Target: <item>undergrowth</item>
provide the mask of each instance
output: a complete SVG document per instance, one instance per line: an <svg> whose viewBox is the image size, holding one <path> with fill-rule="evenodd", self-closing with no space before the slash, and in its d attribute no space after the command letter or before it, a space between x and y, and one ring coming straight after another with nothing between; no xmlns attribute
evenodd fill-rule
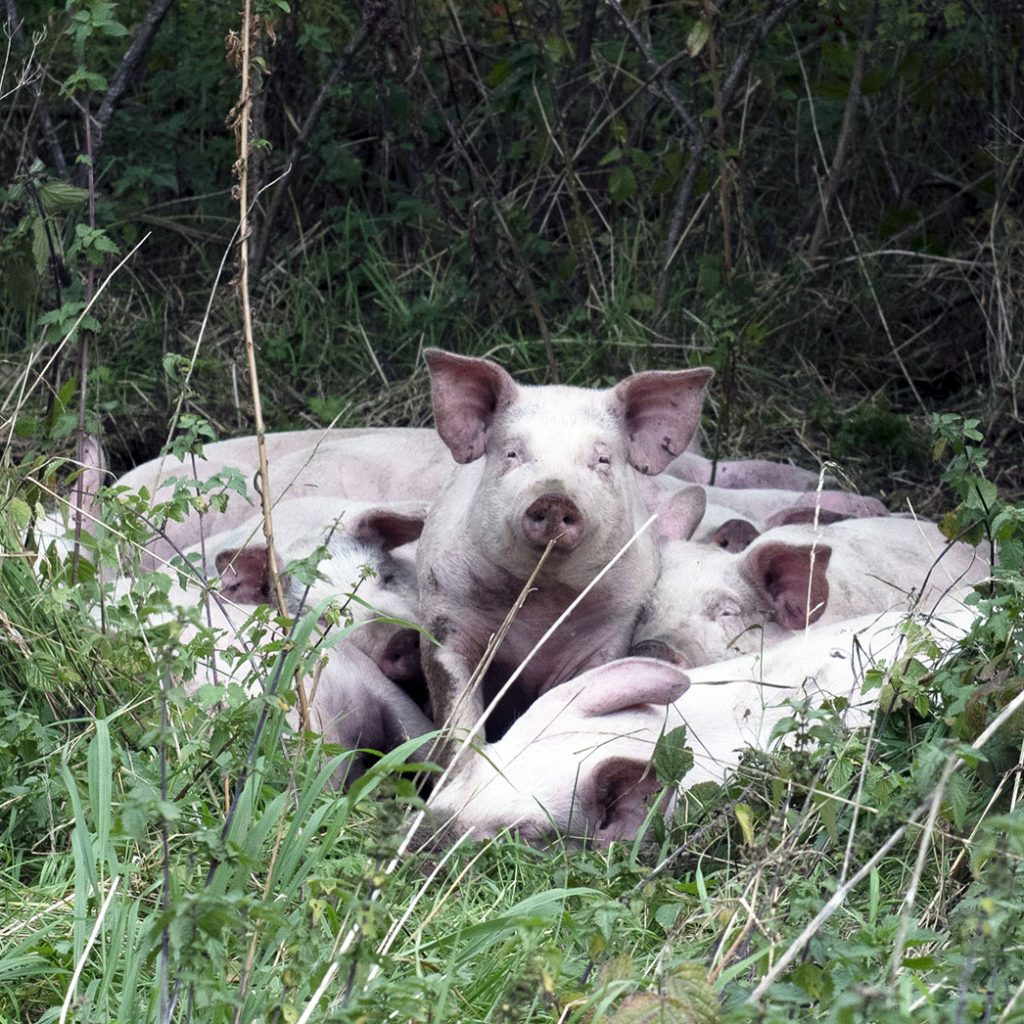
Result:
<svg viewBox="0 0 1024 1024"><path fill-rule="evenodd" d="M331 788L330 777L346 755L294 730L284 717L295 699L288 679L315 635L316 608L293 625L266 612L245 629L263 695L246 696L247 676L192 692L187 682L209 649L201 608L182 613L167 602L173 575L133 573L131 593L102 582L92 566L118 564L149 528L198 499L186 485L156 511L112 489L73 583L69 561L34 541L31 490L17 470L7 470L0 569L5 650L0 733L0 890L7 913L0 931L0 1020L205 1020L640 1021L955 1021L1024 1019L1021 943L1024 939L1024 837L1018 801L1024 712L1015 711L979 749L978 741L1021 689L1023 515L988 483L977 425L947 416L935 425L949 485L963 499L943 526L950 534L992 539L998 561L992 584L977 588L978 624L959 645L915 625L900 659L868 670L865 686L881 689L883 713L870 734L842 726L842 704L816 709L799 704L779 730L790 742L774 753L749 752L728 785L703 784L686 792L672 821L645 839L609 850L530 849L511 837L439 850L410 846L421 801L400 750L386 757L345 794Z"/></svg>
<svg viewBox="0 0 1024 1024"><path fill-rule="evenodd" d="M558 4L365 4L361 6L261 4L253 138L253 304L267 427L426 424L430 413L423 347L494 356L524 382L609 385L631 370L713 364L717 372L702 426L709 454L783 458L830 471L891 506L941 517L947 535L977 542L996 559L993 583L976 591L977 625L938 661L928 634L908 629L907 656L870 674L886 709L871 736L840 727L840 708L794 708L785 752L748 754L729 785L688 790L673 820L647 840L607 851L532 850L514 839L438 852L407 848L420 798L400 754L388 756L346 794L327 785L343 754L293 730L291 672L314 638L315 611L292 625L266 613L246 627L257 680L279 682L251 698L243 683L187 690L211 643L200 608L181 613L167 597L179 573L140 574L137 548L166 518L234 488L184 489L160 508L111 492L100 529L86 521L79 560L50 555L45 516L67 498L74 435L101 434L116 472L156 454L171 437L249 433L252 420L234 281L233 143L224 121L236 99L236 12L214 4L70 1L61 7L9 0L0 149L0 347L4 449L0 495L0 1019L14 1021L720 1021L939 1022L1024 1020L1020 697L1024 524L1020 416L1020 21L1009 5L948 3ZM132 592L114 591L95 569L125 572ZM931 454L949 462L940 482Z"/></svg>

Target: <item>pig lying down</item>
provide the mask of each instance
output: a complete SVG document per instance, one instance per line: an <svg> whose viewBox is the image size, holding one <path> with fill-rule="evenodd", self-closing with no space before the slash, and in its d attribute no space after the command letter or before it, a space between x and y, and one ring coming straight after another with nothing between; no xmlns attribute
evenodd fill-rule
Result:
<svg viewBox="0 0 1024 1024"><path fill-rule="evenodd" d="M699 525L705 495L694 487L679 495L659 526L663 537L661 575L639 617L632 653L663 658L684 667L708 664L741 652L752 653L775 644L812 623L835 623L858 615L917 605L926 610L952 589L987 578L990 566L970 544L948 542L932 523L894 517L844 520L820 528L798 524L772 529L756 537L737 555L715 545L687 540Z"/></svg>
<svg viewBox="0 0 1024 1024"><path fill-rule="evenodd" d="M432 501L450 475L455 462L433 430L406 428L380 428L360 430L307 430L266 435L270 477L270 493L274 502L297 498L347 499L377 502L400 500ZM173 481L206 481L227 469L240 472L247 492L243 495L229 490L227 506L223 511L211 508L202 515L192 510L182 522L170 520L163 525L164 536L153 537L143 555L142 568L155 568L176 553L196 543L202 535L209 536L239 527L261 510L261 500L254 482L258 469L256 438L248 436L204 445L204 457L195 461L165 457L152 460L122 476L115 485L136 493L145 486L153 503L169 501L173 493Z"/></svg>
<svg viewBox="0 0 1024 1024"><path fill-rule="evenodd" d="M683 781L684 788L702 781L721 782L738 763L738 750L744 746L767 747L775 724L794 713L786 700L843 697L852 702L847 724L860 727L870 720L876 693L861 695L865 669L881 661L890 665L904 650L903 615L886 613L815 629L793 637L761 655L748 655L685 672L664 662L634 657L600 666L540 697L500 740L487 746L487 756L472 759L428 800L430 828L443 840L453 839L470 829L475 837L489 838L507 829L536 844L555 840L607 842L632 839L640 832L654 796L660 790L651 765L655 744L661 735L684 723L696 763ZM926 625L942 649L948 652L970 627L974 612L949 601Z"/></svg>
<svg viewBox="0 0 1024 1024"><path fill-rule="evenodd" d="M309 727L327 742L354 752L335 773L334 783L346 786L362 776L375 759L373 752L386 753L410 739L433 731L433 725L412 698L399 686L383 674L378 664L353 642L360 629L322 648L316 666L299 676L308 700ZM186 682L186 691L195 694L201 687L240 685L251 695L262 693L274 678L273 658L267 659L248 641L246 624L257 607L213 600L201 613L201 619L214 634L211 654L199 662L195 676ZM296 730L303 728L297 704L287 714L289 725ZM196 627L190 627L181 635L184 643L196 636ZM289 679L277 683L279 693L292 685ZM191 596L193 604L199 596L195 592Z"/></svg>
<svg viewBox="0 0 1024 1024"><path fill-rule="evenodd" d="M498 689L525 660L543 634L643 526L648 516L638 485L640 474L660 473L687 446L697 426L704 389L713 372L706 369L636 374L606 391L554 386L520 386L493 361L427 350L438 433L459 465L427 516L417 555L422 623L442 644L424 648L423 665L436 722L458 730L471 730ZM541 693L626 652L640 603L658 575L658 555L655 537L648 531L639 536L522 671L515 688L488 721L488 735L497 735ZM480 686L471 681L475 668L550 543L554 545Z"/></svg>
<svg viewBox="0 0 1024 1024"><path fill-rule="evenodd" d="M422 530L427 508L422 502L375 503L303 497L280 502L274 517L276 563L281 571L286 610L294 615L330 597L344 602L352 621L364 624L351 635L351 643L372 658L389 679L415 685L417 697L422 695L418 632L381 619L418 620L414 543ZM215 535L186 554L199 568L204 554L209 576L215 566L224 597L241 604L273 603L266 542L262 534L262 516L256 515L234 529ZM311 556L322 548L315 580L308 586L287 570L288 565Z"/></svg>
<svg viewBox="0 0 1024 1024"><path fill-rule="evenodd" d="M301 681L309 697L310 726L331 742L357 752L365 748L385 752L434 728L414 700L422 696L417 631L382 619L379 615L415 621L416 605L414 562L409 546L421 530L425 511L419 502L388 505L300 498L280 505L281 542L277 543L279 565L311 556L322 545L321 576L309 588L286 573L283 582L289 612L297 613L329 597L342 601L354 590L361 600L348 602L356 629L327 643L321 664ZM212 652L185 687L191 692L208 685L240 684L251 694L261 691L271 675L270 663L248 640L246 624L258 605L270 602L267 550L257 521L212 537L186 555L197 576L190 582L174 584L170 596L172 606L186 610L204 602L199 619L213 631ZM337 780L351 782L364 772L370 761L362 752L346 763ZM217 592L207 594L204 581L213 576ZM119 580L114 593L126 592L130 582ZM198 627L187 627L183 640L194 638ZM292 711L289 721L298 728L298 712ZM363 566L371 568L371 575L360 581Z"/></svg>

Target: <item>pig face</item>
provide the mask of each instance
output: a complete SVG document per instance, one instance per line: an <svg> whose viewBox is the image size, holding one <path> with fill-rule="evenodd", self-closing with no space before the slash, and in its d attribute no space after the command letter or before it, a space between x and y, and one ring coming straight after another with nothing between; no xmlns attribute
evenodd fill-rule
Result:
<svg viewBox="0 0 1024 1024"><path fill-rule="evenodd" d="M574 844L591 841L601 845L638 834L653 797L661 788L650 765L656 739L666 729L667 707L689 687L686 675L672 666L651 659L630 658L598 666L546 695L520 717L498 743L488 746L486 757L473 757L432 795L428 805L430 831L443 839L471 828L475 838L492 838L506 829L539 846L558 837Z"/></svg>
<svg viewBox="0 0 1024 1024"><path fill-rule="evenodd" d="M711 377L710 369L638 374L605 392L572 387L521 387L497 364L432 350L428 354L438 431L458 463L482 462L477 473L468 530L474 551L517 576L527 575L550 540L557 543L551 555L560 580L572 584L586 582L646 519L635 472L658 473L689 443L698 422L704 386Z"/></svg>
<svg viewBox="0 0 1024 1024"><path fill-rule="evenodd" d="M319 562L317 580L309 587L286 573L283 583L288 611L295 613L328 598L339 598L354 592L356 596L347 606L355 621L367 623L353 633L353 643L372 657L390 678L403 680L419 675L416 634L406 630L397 636L395 624L376 621L380 616L416 621L418 600L414 553L406 547L420 535L426 511L420 506L372 506L366 503L309 499L296 499L280 503L274 517L278 569L284 570L289 562L310 556L320 545L326 546L326 557ZM214 561L226 597L242 605L272 602L268 555L257 517L237 529L211 538L206 545L206 556Z"/></svg>
<svg viewBox="0 0 1024 1024"><path fill-rule="evenodd" d="M634 652L662 656L685 667L704 665L740 653L753 653L820 619L828 600L827 570L832 549L822 545L763 542L736 556L719 547L687 541L669 541L663 545L661 574L650 599L642 611L634 639Z"/></svg>

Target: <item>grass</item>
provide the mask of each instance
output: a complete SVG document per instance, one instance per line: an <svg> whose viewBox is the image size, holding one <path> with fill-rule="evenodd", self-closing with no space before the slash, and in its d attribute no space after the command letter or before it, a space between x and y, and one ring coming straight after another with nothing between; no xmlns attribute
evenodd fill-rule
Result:
<svg viewBox="0 0 1024 1024"><path fill-rule="evenodd" d="M267 1020L570 1021L947 1021L1024 1019L1019 948L1024 936L1024 828L1018 807L1019 724L1003 736L1002 759L967 754L963 729L969 717L976 735L1010 698L995 696L980 722L965 711L977 680L1011 678L1020 664L1019 579L982 604L987 626L927 676L909 658L900 670L904 694L873 741L844 731L834 710L795 710L792 728L817 744L774 754L750 753L729 786L702 785L688 794L674 820L651 839L606 851L532 850L512 838L442 851L403 848L418 799L393 754L345 795L326 785L340 753L289 733L280 697L246 700L236 687L212 716L177 685L200 643L109 608L119 632L100 638L88 613L90 583L71 589L58 572L42 580L21 557L9 501L0 571L6 660L0 727L0 891L6 912L0 931L0 1019L14 1021ZM776 978L775 965L845 883L842 897ZM943 768L955 754L969 759L937 788ZM746 1002L766 975L772 977L756 1009Z"/></svg>

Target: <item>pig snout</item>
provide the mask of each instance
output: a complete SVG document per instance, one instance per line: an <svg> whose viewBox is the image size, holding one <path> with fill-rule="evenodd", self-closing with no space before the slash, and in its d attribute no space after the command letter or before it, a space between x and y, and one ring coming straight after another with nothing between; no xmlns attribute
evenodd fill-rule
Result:
<svg viewBox="0 0 1024 1024"><path fill-rule="evenodd" d="M682 655L662 640L650 639L633 644L628 652L630 657L646 657L671 663L683 668L690 667Z"/></svg>
<svg viewBox="0 0 1024 1024"><path fill-rule="evenodd" d="M541 547L553 540L557 540L557 546L563 550L574 550L582 540L585 529L585 519L578 507L566 495L546 494L532 502L523 515L522 524L523 533L529 543Z"/></svg>
<svg viewBox="0 0 1024 1024"><path fill-rule="evenodd" d="M379 666L384 675L391 680L400 683L415 679L420 673L420 656L419 633L412 629L402 629L395 633L387 644L383 653L379 660Z"/></svg>

